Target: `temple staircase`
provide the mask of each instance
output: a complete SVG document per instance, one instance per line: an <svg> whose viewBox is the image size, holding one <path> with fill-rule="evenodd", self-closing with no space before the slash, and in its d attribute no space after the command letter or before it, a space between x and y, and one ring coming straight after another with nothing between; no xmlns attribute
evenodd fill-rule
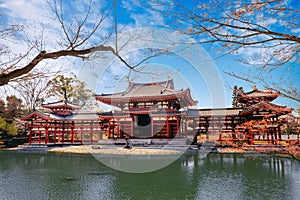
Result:
<svg viewBox="0 0 300 200"><path fill-rule="evenodd" d="M49 147L45 144L34 144L24 143L26 144L18 145L18 149L19 151L30 152L47 152L48 148Z"/></svg>
<svg viewBox="0 0 300 200"><path fill-rule="evenodd" d="M136 139L130 139L131 146L134 148L156 149L174 150L191 153L206 152L216 152L215 142L206 141L201 144L191 145L191 141L190 141L185 138L180 138L166 139L168 138L160 139L156 138L148 139L144 139L138 138ZM113 148L117 146L121 147L126 145L126 140L124 139L109 139L105 140L99 140L97 145L101 145L103 149L104 148Z"/></svg>

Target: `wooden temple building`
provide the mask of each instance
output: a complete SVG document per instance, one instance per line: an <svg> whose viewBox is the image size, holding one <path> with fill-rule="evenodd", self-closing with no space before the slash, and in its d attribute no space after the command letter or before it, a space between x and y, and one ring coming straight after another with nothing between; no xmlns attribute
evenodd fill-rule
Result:
<svg viewBox="0 0 300 200"><path fill-rule="evenodd" d="M90 143L97 142L101 137L102 139L100 124L98 120L98 116L94 113L77 113L75 112L81 108L71 104L63 100L56 102L43 105L41 106L45 109L43 111L35 110L30 114L21 119L25 121L25 127L29 132L29 143L42 143L47 144L51 143L56 144L56 143L60 144L69 143L73 144L76 143Z"/></svg>
<svg viewBox="0 0 300 200"><path fill-rule="evenodd" d="M240 92L238 96L238 101L242 107L232 108L190 109L198 103L192 99L189 89L175 90L173 80L148 83L139 83L129 82L128 87L123 92L108 94L99 94L95 95L96 100L117 108L111 112L91 113L83 113L77 112L80 108L65 101L61 101L43 105L43 109L49 109L46 111L35 111L22 119L26 122L26 127L29 132L29 143L72 143L94 143L101 139L134 138L169 138L180 137L193 139L194 142L199 142L199 136L203 136L206 139L212 139L213 136L217 136L216 140L220 141L229 140L233 142L238 141L246 142L250 144L254 144L255 140L263 140L274 144L281 139L281 127L287 122L279 117L291 113L292 109L272 103L280 94L270 90L258 90L255 86L252 91L246 93Z"/></svg>
<svg viewBox="0 0 300 200"><path fill-rule="evenodd" d="M241 106L236 108L199 109L189 109L185 117L185 122L190 124L193 130L191 134L201 135L205 135L206 140L211 135L218 135L219 141L228 139L232 141L245 141L250 144L254 144L254 141L266 141L266 143L272 143L274 144L282 140L281 133L281 127L288 122L283 118L279 117L292 113L292 109L282 106L277 105L270 102L279 97L280 93L270 90L259 90L254 86L253 90L247 93L241 92L238 95L238 101Z"/></svg>
<svg viewBox="0 0 300 200"><path fill-rule="evenodd" d="M136 83L130 82L126 90L123 92L111 94L94 95L96 99L102 102L119 108L118 111L107 113L99 113L99 119L104 127L103 131L107 134L108 138L122 138L126 137L137 138L168 138L179 137L179 133L181 125L182 113L181 108L187 108L198 103L191 98L190 89L182 90L175 90L173 80L168 80L168 81L149 83Z"/></svg>

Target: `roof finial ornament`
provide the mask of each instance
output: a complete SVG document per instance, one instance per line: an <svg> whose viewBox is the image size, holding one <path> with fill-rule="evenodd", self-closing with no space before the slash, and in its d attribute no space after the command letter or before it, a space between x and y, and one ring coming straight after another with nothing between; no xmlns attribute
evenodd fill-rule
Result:
<svg viewBox="0 0 300 200"><path fill-rule="evenodd" d="M253 91L257 91L257 88L255 84L253 87Z"/></svg>
<svg viewBox="0 0 300 200"><path fill-rule="evenodd" d="M64 96L62 96L61 99L61 101L66 102L66 100Z"/></svg>

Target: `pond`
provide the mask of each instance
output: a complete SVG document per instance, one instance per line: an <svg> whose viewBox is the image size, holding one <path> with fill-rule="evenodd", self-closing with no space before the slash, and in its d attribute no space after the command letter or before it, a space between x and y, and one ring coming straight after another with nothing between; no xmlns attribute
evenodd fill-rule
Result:
<svg viewBox="0 0 300 200"><path fill-rule="evenodd" d="M215 153L203 154L185 154L168 166L162 169L153 172L136 174L117 171L108 167L100 162L91 155L16 152L12 151L0 151L0 199L106 199L212 199L300 199L300 164L298 160L258 154L219 154ZM142 157L138 159L151 159L151 157Z"/></svg>

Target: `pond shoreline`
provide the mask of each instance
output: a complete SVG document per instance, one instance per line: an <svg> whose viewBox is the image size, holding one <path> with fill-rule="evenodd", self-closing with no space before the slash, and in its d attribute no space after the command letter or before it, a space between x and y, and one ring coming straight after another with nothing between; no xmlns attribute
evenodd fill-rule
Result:
<svg viewBox="0 0 300 200"><path fill-rule="evenodd" d="M199 152L212 153L228 154L237 153L258 153L271 155L288 158L292 158L300 160L300 148L297 146L281 146L271 145L267 146L263 145L259 146L250 146L235 147L213 146L206 150L201 147L199 148L188 146L173 147L171 146L140 146L129 149L122 146L108 145L76 145L52 146L48 147L47 145L26 145L26 147L32 147L29 149L24 148L24 146L11 148L4 148L0 150L17 151L40 152L64 153L69 154L92 154L115 155L132 155L136 156L143 155L165 155L189 153L201 153Z"/></svg>

